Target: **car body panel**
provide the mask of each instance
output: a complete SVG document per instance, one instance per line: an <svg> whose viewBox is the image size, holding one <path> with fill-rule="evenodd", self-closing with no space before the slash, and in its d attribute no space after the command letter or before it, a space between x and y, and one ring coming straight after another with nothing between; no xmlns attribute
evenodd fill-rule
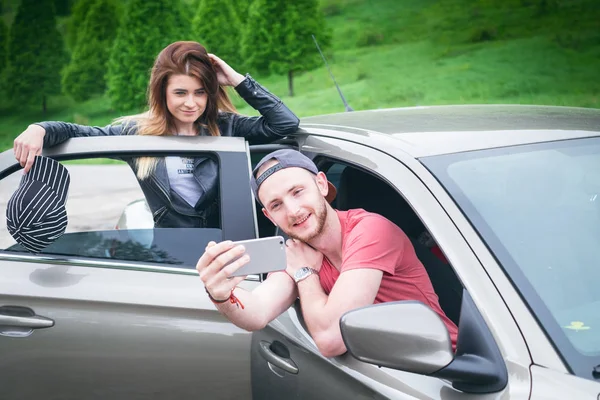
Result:
<svg viewBox="0 0 600 400"><path fill-rule="evenodd" d="M357 398L362 399L391 399L438 398L440 391L453 390L449 384L439 379L378 367L358 361L348 354L330 358L322 357L302 321L300 306L296 304L262 330L253 335L252 371L253 387L253 396L254 400L278 398L283 393L293 393L296 398L307 399ZM270 343L279 342L289 350L291 360L295 362L299 370L297 376L274 368L255 351L257 344L262 341Z"/></svg>
<svg viewBox="0 0 600 400"><path fill-rule="evenodd" d="M420 157L545 141L596 136L600 125L600 110L583 108L509 105L477 105L473 106L444 106L414 107L333 114L302 119L300 127L305 131L329 137L338 137L361 143L368 141L368 145L381 149L397 148L416 158Z"/></svg>
<svg viewBox="0 0 600 400"><path fill-rule="evenodd" d="M541 366L534 365L531 367L532 383L532 388L531 399L575 399L600 400L600 384L596 382L565 373L561 373Z"/></svg>
<svg viewBox="0 0 600 400"><path fill-rule="evenodd" d="M448 105L408 107L358 111L350 113L329 114L307 117L302 119L301 124L324 124L340 126L342 130L346 129L357 130L374 131L386 134L399 134L413 132L439 132L523 130L533 129L546 130L550 129L567 130L597 130L597 120L600 115L599 109L574 107L525 105L480 104L482 105Z"/></svg>
<svg viewBox="0 0 600 400"><path fill-rule="evenodd" d="M2 399L46 397L48 393L62 393L60 399L123 399L196 395L200 389L207 397L224 399L249 396L250 388L249 350L251 334L229 323L207 298L195 271L163 272L121 269L118 265L108 268L2 261L0 304L31 308L37 315L51 319L56 323L53 327L35 330L27 337L0 337L2 384ZM245 282L241 285L250 289L257 282Z"/></svg>
<svg viewBox="0 0 600 400"><path fill-rule="evenodd" d="M27 327L2 326L0 338L2 399L57 397L62 399L97 398L127 399L196 396L200 392L208 398L247 398L251 396L250 371L250 333L236 327L220 314L209 300L193 264L184 268L172 265L87 257L2 251L0 255L0 304L6 321L6 312L30 312L53 321L52 327L27 331ZM248 179L249 152L246 142L240 138L216 138L136 137L120 136L107 138L75 138L51 149L44 149L43 154L61 160L77 158L130 156L137 154L162 154L173 152L180 154L216 153L221 163L221 193L226 196L221 205L231 211L221 217L222 235L232 239L247 239L256 237L255 219ZM0 176L4 177L20 168L10 150L0 154ZM253 275L239 285L249 290L258 285L260 277ZM64 234L54 245L71 246L68 236L77 237L85 232ZM127 231L117 230L105 234L128 235Z"/></svg>
<svg viewBox="0 0 600 400"><path fill-rule="evenodd" d="M413 132L443 132L501 130L545 129L574 130L597 130L597 120L600 115L599 109L572 107L528 105L502 104L475 104L473 105L446 105L391 108L320 115L302 118L301 124L326 124L340 126L355 130L367 130L390 134Z"/></svg>

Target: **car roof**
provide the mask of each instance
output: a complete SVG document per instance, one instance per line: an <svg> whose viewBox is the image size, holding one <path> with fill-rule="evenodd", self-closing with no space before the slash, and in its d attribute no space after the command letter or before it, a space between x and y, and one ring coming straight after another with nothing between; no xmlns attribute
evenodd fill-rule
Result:
<svg viewBox="0 0 600 400"><path fill-rule="evenodd" d="M366 137L384 135L394 140L396 146L416 157L522 144L581 137L600 136L600 109L570 107L515 105L453 105L449 106L427 106L358 111L308 117L301 120L301 128L310 131L316 130L327 136L343 136L350 139L354 136L363 142Z"/></svg>

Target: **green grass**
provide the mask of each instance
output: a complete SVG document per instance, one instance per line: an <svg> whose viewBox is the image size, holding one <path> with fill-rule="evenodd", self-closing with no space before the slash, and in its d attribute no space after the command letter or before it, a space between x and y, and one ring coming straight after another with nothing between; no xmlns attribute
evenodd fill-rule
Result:
<svg viewBox="0 0 600 400"><path fill-rule="evenodd" d="M126 165L124 161L112 159L104 158L90 158L86 159L79 159L75 160L63 161L62 163L69 165L70 164L90 164L88 165L105 164Z"/></svg>
<svg viewBox="0 0 600 400"><path fill-rule="evenodd" d="M323 8L332 32L332 45L326 52L331 69L347 100L355 110L423 105L491 103L560 105L600 108L600 9L593 0L547 1L548 8L541 9L539 0L322 0ZM43 120L61 120L94 125L106 125L120 115L111 109L108 99L101 97L79 104L64 97L50 98L48 114L44 115L35 107L0 105L0 149L10 148L15 137L32 122ZM297 76L294 80L295 97L288 97L286 76L263 77L253 74L268 89L279 96L301 117L317 114L343 112L344 107L325 66ZM234 96L234 103L242 114L257 115L241 99Z"/></svg>

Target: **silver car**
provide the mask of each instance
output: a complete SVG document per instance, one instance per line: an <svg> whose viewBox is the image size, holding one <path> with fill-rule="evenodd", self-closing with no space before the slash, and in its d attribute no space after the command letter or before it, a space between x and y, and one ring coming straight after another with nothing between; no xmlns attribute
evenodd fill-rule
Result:
<svg viewBox="0 0 600 400"><path fill-rule="evenodd" d="M67 233L37 255L25 252L0 224L0 399L179 399L185 396L210 399L252 398L257 399L473 399L600 399L600 109L516 106L440 106L363 111L304 118L297 136L274 144L249 146L240 138L186 137L121 137L72 139L43 153L65 163L72 174L67 208L70 220ZM304 324L299 304L294 305L261 331L250 333L237 328L218 313L207 297L194 267L208 240L238 240L280 234L261 213L252 198L248 179L252 164L268 152L281 147L294 147L311 157L337 187L336 209L363 208L386 216L406 231L426 268L446 314L459 325L458 348L453 354L444 325L432 311L417 301L379 304L347 312L339 321L348 353L327 359L319 353ZM220 226L209 229L152 229L153 216L145 206L138 184L124 162L76 166L65 160L89 158L119 159L141 156L199 156L212 155L220 165ZM18 182L20 170L10 150L0 154L1 213ZM265 277L252 275L241 285L250 291Z"/></svg>

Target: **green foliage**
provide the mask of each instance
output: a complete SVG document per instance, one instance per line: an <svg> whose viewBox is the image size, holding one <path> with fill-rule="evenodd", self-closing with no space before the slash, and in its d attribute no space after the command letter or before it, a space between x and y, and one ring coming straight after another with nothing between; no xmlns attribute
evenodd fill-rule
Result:
<svg viewBox="0 0 600 400"><path fill-rule="evenodd" d="M146 104L146 91L152 65L159 52L168 45L178 40L190 40L192 36L188 17L183 15L183 8L179 0L128 0L109 60L107 78L108 94L115 109L121 112L138 110Z"/></svg>
<svg viewBox="0 0 600 400"><path fill-rule="evenodd" d="M3 19L0 19L0 75L4 70L7 63L7 48L8 30L6 25Z"/></svg>
<svg viewBox="0 0 600 400"><path fill-rule="evenodd" d="M321 0L321 7L326 16L327 23L332 29L332 46L330 51L334 52L343 51L357 47L364 47L388 45L398 45L427 39L433 33L425 29L427 19L422 17L423 12L430 6L439 2L438 0L379 0L375 1L357 0ZM452 2L457 0L445 0L444 2Z"/></svg>
<svg viewBox="0 0 600 400"><path fill-rule="evenodd" d="M6 87L9 96L14 100L29 103L36 103L42 105L45 111L47 96L60 93L60 72L66 60L63 41L56 27L56 19L54 11L54 6L51 2L32 0L22 0L10 31L8 45L8 65Z"/></svg>
<svg viewBox="0 0 600 400"><path fill-rule="evenodd" d="M600 8L593 4L593 0L573 0L569 1L547 0L454 0L435 3L423 10L420 16L423 26L428 34L428 39L445 44L477 43L493 41L511 40L541 35L563 34L567 33L577 37L575 45L581 48L589 47L597 44L600 33L598 22Z"/></svg>
<svg viewBox="0 0 600 400"><path fill-rule="evenodd" d="M284 46L277 46L275 56L271 62L271 70L276 73L283 73L289 71L299 72L313 69L323 64L316 49L311 35L315 35L322 50L330 45L330 34L326 27L324 16L320 11L318 0L297 0L288 4L288 9L283 17L279 27Z"/></svg>
<svg viewBox="0 0 600 400"><path fill-rule="evenodd" d="M246 22L248 18L248 14L249 10L252 0L229 0L231 4L232 9L233 9L238 21L240 35L242 33ZM238 43L241 41L238 37Z"/></svg>
<svg viewBox="0 0 600 400"><path fill-rule="evenodd" d="M267 10L263 7L268 4L275 5L281 5L274 2L270 2L263 0L254 0L248 9L248 17L242 32L241 50L245 65L261 74L269 74L269 59L270 47L269 40L271 31L268 27L270 22L268 18L277 12L277 8Z"/></svg>
<svg viewBox="0 0 600 400"><path fill-rule="evenodd" d="M75 2L72 7L71 14L67 22L65 40L67 47L72 51L73 51L77 42L77 38L80 33L81 26L85 20L86 16L95 0L72 0Z"/></svg>
<svg viewBox="0 0 600 400"><path fill-rule="evenodd" d="M71 7L72 0L54 0L55 12L57 16L65 16L69 15Z"/></svg>
<svg viewBox="0 0 600 400"><path fill-rule="evenodd" d="M77 42L69 64L63 73L62 85L63 91L77 101L87 100L94 95L105 93L106 87L105 75L111 48L115 38L118 27L117 9L113 0L97 0L92 5L81 27Z"/></svg>
<svg viewBox="0 0 600 400"><path fill-rule="evenodd" d="M206 47L208 51L217 55L235 69L241 67L242 61L239 37L240 33L240 25L237 13L233 7L232 0L200 0L199 4L192 22L194 33L198 41Z"/></svg>
<svg viewBox="0 0 600 400"><path fill-rule="evenodd" d="M333 32L331 45L326 53L332 71L350 105L356 110L421 105L462 104L541 104L600 108L600 30L598 26L600 11L596 0L555 0L556 6L540 13L540 0L322 0L322 7L330 9L326 22ZM12 148L14 138L32 122L45 119L105 125L123 114L113 109L107 96L96 96L85 102L77 102L66 96L51 96L48 100L48 111L26 107L4 94L0 99L0 150ZM293 99L286 95L288 84L286 75L259 76L259 82L281 98L299 117L344 111L344 107L326 68L323 64L313 71L295 75L294 83L298 90ZM232 97L241 114L258 115L256 111L237 96ZM4 0L5 21L12 21L18 0ZM188 12L191 17L197 8L196 0L183 0L188 6L194 3ZM486 29L497 35L492 40L482 40ZM374 44L363 48L357 45L369 42Z"/></svg>
<svg viewBox="0 0 600 400"><path fill-rule="evenodd" d="M318 0L297 0L293 2L285 0L255 0L250 7L248 21L245 27L245 32L242 42L242 53L248 66L257 70L261 73L270 73L288 74L290 91L292 86L291 78L293 73L307 71L321 65L320 57L313 42L312 35L315 35L322 49L328 46L330 42L330 34L326 27L325 20L322 12L319 8Z"/></svg>
<svg viewBox="0 0 600 400"><path fill-rule="evenodd" d="M368 47L375 46L383 44L385 40L385 36L379 29L373 28L365 28L360 34L357 39L356 43L357 47Z"/></svg>

